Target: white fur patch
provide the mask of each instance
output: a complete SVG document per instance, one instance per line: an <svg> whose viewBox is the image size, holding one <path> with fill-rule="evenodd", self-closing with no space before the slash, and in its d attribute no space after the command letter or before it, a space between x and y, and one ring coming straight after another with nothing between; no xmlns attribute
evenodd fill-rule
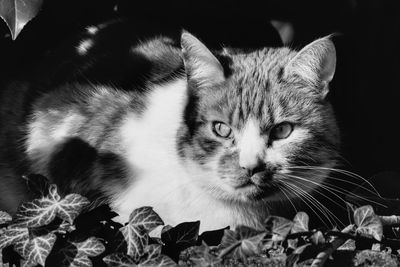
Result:
<svg viewBox="0 0 400 267"><path fill-rule="evenodd" d="M262 137L260 133L260 127L258 122L250 117L243 129L239 144L240 151L239 154L239 163L241 167L245 168L250 169L254 168L263 157L265 146L265 141Z"/></svg>
<svg viewBox="0 0 400 267"><path fill-rule="evenodd" d="M186 100L186 81L180 80L165 86L154 88L148 97L150 102L145 112L139 116L134 113L129 114L121 128L120 132L122 140L122 145L125 149L125 157L130 167L132 178L125 191L116 193L111 205L120 215L119 221L126 222L134 209L143 206L152 206L166 224L175 225L184 221L202 220L201 231L222 228L228 225L235 226L247 220L238 210L238 206L233 206L216 199L200 187L194 180L208 177L194 177L192 173L189 174L177 154L176 145L176 137L177 131L181 124ZM199 176L203 173L196 172Z"/></svg>

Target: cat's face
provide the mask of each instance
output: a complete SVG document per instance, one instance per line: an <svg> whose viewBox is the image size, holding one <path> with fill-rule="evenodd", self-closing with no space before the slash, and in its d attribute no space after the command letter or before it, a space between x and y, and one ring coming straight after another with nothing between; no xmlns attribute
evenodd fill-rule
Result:
<svg viewBox="0 0 400 267"><path fill-rule="evenodd" d="M189 86L189 101L185 114L185 123L179 136L178 146L185 163L193 174L196 183L217 197L231 201L245 201L270 200L279 195L296 196L292 191L297 189L308 192L320 184L324 176L328 173L327 169L334 166L339 142L337 127L331 107L325 98L328 89L327 85L332 78L335 67L335 54L333 45L328 38L318 40L298 52L285 48L268 48L248 53L225 50L221 56L227 64L225 71L221 64L204 45L192 36L184 34L182 38L183 51ZM319 167L318 171L310 170L309 166Z"/></svg>

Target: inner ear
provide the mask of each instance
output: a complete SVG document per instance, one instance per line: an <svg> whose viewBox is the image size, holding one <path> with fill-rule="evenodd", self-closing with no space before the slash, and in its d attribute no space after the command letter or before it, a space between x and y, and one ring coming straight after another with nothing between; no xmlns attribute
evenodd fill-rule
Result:
<svg viewBox="0 0 400 267"><path fill-rule="evenodd" d="M224 70L222 65L209 49L199 40L191 34L185 31L184 30L181 36L181 41L182 51L185 68L190 79L194 80L198 85L203 86L209 86L215 84L222 83L225 79Z"/></svg>
<svg viewBox="0 0 400 267"><path fill-rule="evenodd" d="M333 78L336 67L336 52L335 47L329 36L317 40L311 43L298 52L298 54L286 65L285 72L289 75L296 74L318 87L325 88L326 90L329 83Z"/></svg>

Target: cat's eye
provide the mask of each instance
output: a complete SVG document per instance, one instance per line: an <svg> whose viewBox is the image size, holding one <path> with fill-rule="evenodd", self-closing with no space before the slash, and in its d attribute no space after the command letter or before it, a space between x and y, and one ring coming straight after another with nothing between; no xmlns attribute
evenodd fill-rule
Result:
<svg viewBox="0 0 400 267"><path fill-rule="evenodd" d="M213 132L218 136L224 138L230 138L232 134L232 129L224 123L222 122L213 122L212 126L213 128Z"/></svg>
<svg viewBox="0 0 400 267"><path fill-rule="evenodd" d="M270 136L273 140L284 139L289 137L293 130L293 124L288 122L285 122L278 124L272 128Z"/></svg>

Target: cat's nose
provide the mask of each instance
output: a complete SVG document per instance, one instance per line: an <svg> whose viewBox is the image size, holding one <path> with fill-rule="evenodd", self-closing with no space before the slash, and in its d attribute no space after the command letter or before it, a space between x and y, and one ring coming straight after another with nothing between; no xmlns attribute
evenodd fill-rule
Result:
<svg viewBox="0 0 400 267"><path fill-rule="evenodd" d="M264 172L266 169L266 165L263 161L259 160L257 160L255 161L250 163L244 164L241 165L242 169L246 170L248 175L251 176L255 174L260 172Z"/></svg>

